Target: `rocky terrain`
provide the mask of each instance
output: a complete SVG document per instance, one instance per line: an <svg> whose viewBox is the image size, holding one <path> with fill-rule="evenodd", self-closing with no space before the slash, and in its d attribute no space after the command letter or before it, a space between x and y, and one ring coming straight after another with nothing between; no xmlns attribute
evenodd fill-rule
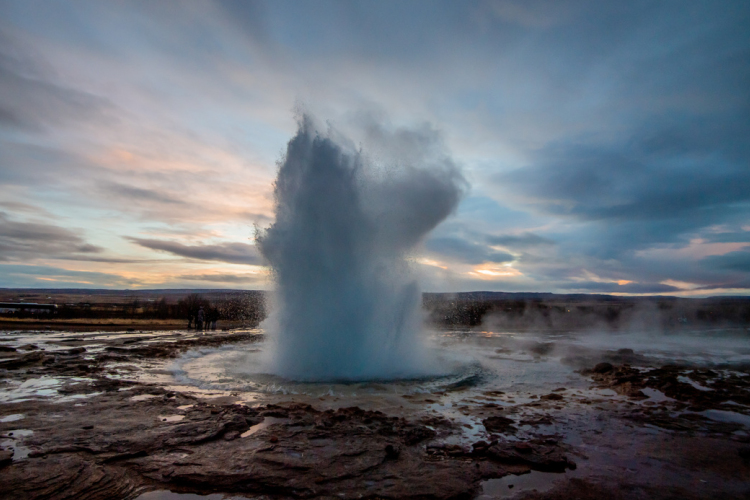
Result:
<svg viewBox="0 0 750 500"><path fill-rule="evenodd" d="M147 335L92 341L75 335L39 346L34 344L1 346L2 390L13 392L49 380L55 397L31 391L27 397L8 398L0 405L1 467L0 498L92 499L135 498L148 490L237 494L250 498L475 498L501 477L539 471L558 478L540 491L518 492L524 498L748 498L750 491L750 426L741 417L750 418L750 373L739 370L716 370L674 365L655 367L611 363L616 360L647 364L633 352L612 352L594 361L589 354L569 362L588 364L580 373L595 386L589 393L563 387L525 400L501 391L466 392L460 386L429 394L403 395L404 405L380 410L350 406L339 398L275 395L251 404L229 394L215 399L122 375L124 366L173 358L192 348L259 340L256 332L196 336L173 334L155 338ZM478 429L433 409L451 399L456 410L482 424ZM717 420L710 412L737 416L734 422Z"/></svg>

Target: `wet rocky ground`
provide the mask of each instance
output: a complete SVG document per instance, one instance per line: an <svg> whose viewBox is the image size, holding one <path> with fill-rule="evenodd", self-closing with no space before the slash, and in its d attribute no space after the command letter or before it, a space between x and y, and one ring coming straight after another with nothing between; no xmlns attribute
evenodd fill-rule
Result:
<svg viewBox="0 0 750 500"><path fill-rule="evenodd" d="M248 397L238 392L209 393L169 383L168 364L190 350L259 343L263 336L254 330L203 335L185 332L37 335L8 332L0 337L0 471L0 498L98 499L125 498L158 498L159 492L222 494L236 498L583 498L750 498L750 368L742 363L668 363L631 349L558 349L555 342L517 341L480 342L477 348L501 367L512 362L522 381L502 387L475 381L444 386L430 392L355 396L269 393ZM565 374L566 384L555 388L536 383L526 371L546 363ZM137 376L148 368L165 375L162 381Z"/></svg>

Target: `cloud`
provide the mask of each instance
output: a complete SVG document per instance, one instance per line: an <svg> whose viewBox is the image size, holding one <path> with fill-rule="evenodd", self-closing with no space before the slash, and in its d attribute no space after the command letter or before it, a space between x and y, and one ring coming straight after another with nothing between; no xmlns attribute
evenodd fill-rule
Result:
<svg viewBox="0 0 750 500"><path fill-rule="evenodd" d="M730 232L715 233L702 236L709 242L714 243L750 243L750 231L732 231Z"/></svg>
<svg viewBox="0 0 750 500"><path fill-rule="evenodd" d="M530 232L526 232L518 235L505 235L487 236L487 242L491 244L513 248L517 247L522 248L537 246L541 246L554 245L555 243L552 239L545 238Z"/></svg>
<svg viewBox="0 0 750 500"><path fill-rule="evenodd" d="M22 46L4 32L0 31L0 99L0 126L30 130L42 130L50 126L56 126L72 122L86 123L95 120L105 120L113 108L112 103L102 97L54 83L56 76L40 61L35 60Z"/></svg>
<svg viewBox="0 0 750 500"><path fill-rule="evenodd" d="M637 250L665 244L687 245L691 238L709 226L736 223L750 216L750 173L745 164L724 152L734 147L735 135L716 141L707 152L701 144L687 150L652 152L640 138L604 147L577 144L551 145L538 152L529 166L494 176L502 190L520 202L545 215L566 220L567 230L560 239L564 249L615 258ZM579 232L574 238L571 228ZM716 234L710 238L722 238Z"/></svg>
<svg viewBox="0 0 750 500"><path fill-rule="evenodd" d="M223 283L236 283L238 284L258 282L260 277L256 274L194 274L192 275L180 275L175 278L176 281L184 280Z"/></svg>
<svg viewBox="0 0 750 500"><path fill-rule="evenodd" d="M155 190L126 185L116 182L101 182L100 187L108 193L125 199L130 203L147 202L151 202L159 204L176 205L184 205L188 203L183 200L162 192Z"/></svg>
<svg viewBox="0 0 750 500"><path fill-rule="evenodd" d="M683 290L674 286L658 283L631 283L620 285L616 283L588 282L576 282L562 284L565 289L599 293L614 293L637 294L673 293Z"/></svg>
<svg viewBox="0 0 750 500"><path fill-rule="evenodd" d="M676 219L704 213L697 223L704 224L708 220L721 217L732 210L734 204L750 201L750 173L745 166L720 157L694 158L670 155L666 158L652 157L624 144L619 151L614 145L609 149L579 145L550 146L544 150L532 166L496 176L499 182L525 193L536 207L556 215L572 216L584 220L643 221ZM722 144L715 144L717 150Z"/></svg>
<svg viewBox="0 0 750 500"><path fill-rule="evenodd" d="M154 250L161 251L192 259L214 261L219 261L236 264L257 265L262 265L262 260L255 245L240 243L231 243L208 245L184 245L176 242L151 239L133 238L129 237L127 239L141 246Z"/></svg>
<svg viewBox="0 0 750 500"><path fill-rule="evenodd" d="M140 280L109 273L69 270L57 267L28 265L0 264L0 282L6 287L60 288L126 288L141 285Z"/></svg>
<svg viewBox="0 0 750 500"><path fill-rule="evenodd" d="M360 131L350 147L367 151L384 139L383 156L370 158L399 169L415 156L441 153L441 135L472 186L455 214L435 229L426 250L444 256L447 264L510 260L512 251L526 282L497 281L493 286L522 286L538 289L576 287L582 267L599 276L648 284L670 279L705 286L743 278L743 254L703 257L750 243L750 232L740 230L750 216L750 68L747 36L750 8L743 2L674 4L669 2L522 1L432 2L428 10L419 2L288 3L224 0L184 5L154 4L4 3L0 55L0 184L16 201L2 206L12 222L57 227L54 222L81 219L105 246L106 235L147 234L166 239L185 230L192 242L210 238L216 244L155 248L181 257L244 263L247 259L217 242L239 236L251 220L270 224L273 164L294 124L287 111L297 95L322 116ZM41 257L113 263L135 273L140 258L92 251L80 230L64 229L57 239L2 237L2 259ZM397 217L429 201L437 183L408 198L393 190L391 199L405 201L381 208L394 222L394 233L429 221ZM373 117L372 107L388 111L396 126ZM398 124L437 123L437 128ZM717 225L732 231L716 234Z"/></svg>
<svg viewBox="0 0 750 500"><path fill-rule="evenodd" d="M710 268L719 270L736 271L743 273L750 273L750 247L746 247L745 249L738 251L731 252L721 255L716 255L703 258L700 263Z"/></svg>
<svg viewBox="0 0 750 500"><path fill-rule="evenodd" d="M49 224L38 222L21 222L12 220L4 213L0 212L0 260L29 260L41 257L70 257L74 255L84 259L86 254L94 254L102 252L103 248L87 243L82 236L69 229Z"/></svg>
<svg viewBox="0 0 750 500"><path fill-rule="evenodd" d="M4 208L7 210L12 211L16 213L29 213L50 218L53 218L52 214L48 211L40 207L26 203L7 200L3 200L5 201L0 201L0 207Z"/></svg>
<svg viewBox="0 0 750 500"><path fill-rule="evenodd" d="M429 239L424 246L429 251L452 260L469 264L479 264L487 262L501 263L514 261L515 257L511 254L495 250L488 246L472 242L462 238L452 237L440 237Z"/></svg>

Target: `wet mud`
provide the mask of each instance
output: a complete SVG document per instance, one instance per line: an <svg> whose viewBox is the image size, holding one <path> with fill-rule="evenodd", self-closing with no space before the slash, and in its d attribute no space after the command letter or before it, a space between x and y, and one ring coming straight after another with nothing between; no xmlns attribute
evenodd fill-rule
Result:
<svg viewBox="0 0 750 500"><path fill-rule="evenodd" d="M212 394L136 376L146 366L166 367L166 363L191 350L261 342L262 334L252 331L202 335L182 333L109 335L62 335L31 344L28 335L6 336L0 354L0 474L0 498L93 499L134 498L160 491L199 495L222 494L236 498L556 498L750 498L750 373L742 367L709 368L674 364L656 366L655 360L634 352L592 351L578 357L568 370L565 387L545 387L536 394L514 386L505 390L468 381L428 393L397 394L388 397L293 394L266 394L250 399L230 390ZM492 357L514 356L515 364L552 362L554 346L532 344L500 346Z"/></svg>

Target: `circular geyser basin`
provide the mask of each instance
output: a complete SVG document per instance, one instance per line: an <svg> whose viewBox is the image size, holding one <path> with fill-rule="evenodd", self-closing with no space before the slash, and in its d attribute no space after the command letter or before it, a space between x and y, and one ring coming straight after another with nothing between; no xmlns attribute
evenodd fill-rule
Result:
<svg viewBox="0 0 750 500"><path fill-rule="evenodd" d="M301 395L313 397L356 397L361 396L427 394L438 392L460 390L478 385L494 375L478 362L470 359L441 359L441 366L447 367L442 374L390 380L382 379L359 381L295 381L265 373L262 365L263 344L253 343L248 345L235 345L214 349L189 352L174 364L173 373L177 382L206 391L223 391L235 393L277 395Z"/></svg>
<svg viewBox="0 0 750 500"><path fill-rule="evenodd" d="M584 389L589 383L554 356L535 356L522 349L504 349L508 336L494 336L483 333L449 331L439 333L432 339L430 352L443 373L437 375L391 380L375 380L344 382L309 382L291 381L263 372L264 343L235 344L216 349L190 351L177 360L172 367L174 381L183 390L192 387L198 397L210 397L231 395L239 401L255 402L293 399L318 405L321 399L332 406L355 406L386 411L402 408L406 411L427 411L445 414L460 410L460 405L483 405L491 403L503 406L532 402L534 398L561 387ZM467 422L466 426L474 426L475 422Z"/></svg>
<svg viewBox="0 0 750 500"><path fill-rule="evenodd" d="M586 358L592 367L606 354L629 345L639 348L634 352L658 362L679 339L652 338L648 347L641 335L620 335L547 332L499 333L450 330L435 333L430 340L430 351L443 371L438 375L396 380L374 380L351 382L309 382L291 381L264 372L264 342L226 345L220 348L188 351L172 365L170 380L166 385L178 386L181 391L193 391L196 396L204 398L226 398L235 402L250 402L260 404L293 400L308 403L320 408L351 406L397 413L434 412L461 420L467 429L477 427L477 422L464 416L472 406L515 406L539 401L539 397L557 391L564 395L564 401L545 404L560 407L579 401L585 405L623 397L610 390L590 388L590 379L575 372L581 366L566 364L565 357ZM690 337L681 348L680 356L697 354L703 344ZM723 362L727 355L724 348L735 345L736 340L728 339L711 356L711 362ZM658 394L646 394L658 400Z"/></svg>

